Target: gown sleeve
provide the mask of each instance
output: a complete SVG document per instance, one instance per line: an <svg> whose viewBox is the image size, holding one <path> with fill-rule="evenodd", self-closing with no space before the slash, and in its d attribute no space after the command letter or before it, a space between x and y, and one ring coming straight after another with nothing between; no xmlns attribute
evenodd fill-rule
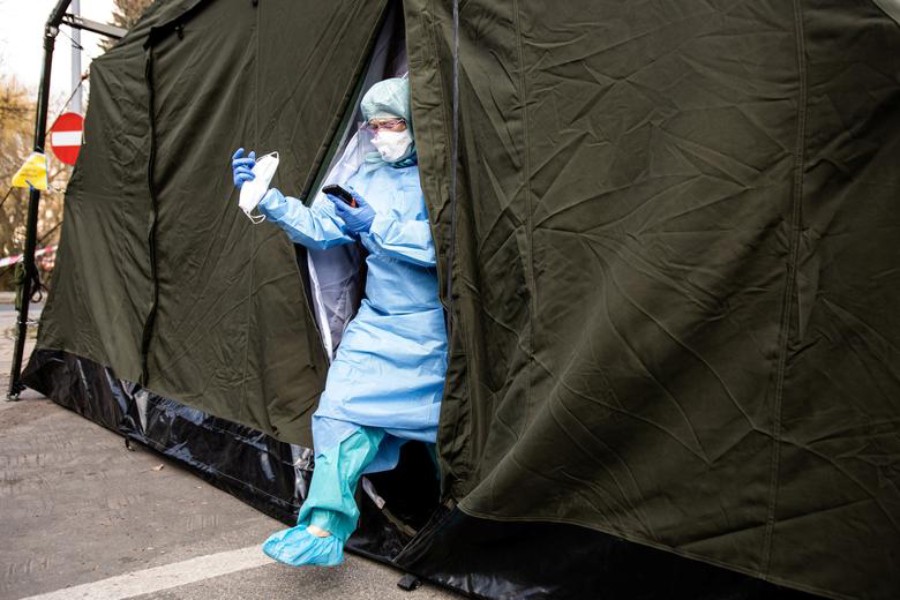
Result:
<svg viewBox="0 0 900 600"><path fill-rule="evenodd" d="M436 258L430 225L427 220L401 220L389 212L388 214L377 214L371 225L369 232L360 235L360 239L365 247L374 255L385 255L403 261L426 267L432 267L436 265Z"/></svg>
<svg viewBox="0 0 900 600"><path fill-rule="evenodd" d="M312 249L324 249L355 242L355 238L346 230L343 222L336 214L330 202L315 203L309 208L296 198L284 196L278 189L272 188L266 194L258 205L258 209L268 219L282 228L293 242Z"/></svg>

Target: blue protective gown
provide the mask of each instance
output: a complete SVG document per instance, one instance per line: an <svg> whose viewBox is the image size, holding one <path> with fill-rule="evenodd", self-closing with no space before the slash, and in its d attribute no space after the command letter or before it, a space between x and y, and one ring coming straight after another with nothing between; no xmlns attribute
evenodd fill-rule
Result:
<svg viewBox="0 0 900 600"><path fill-rule="evenodd" d="M435 251L416 165L398 168L383 164L376 167L364 166L343 185L355 189L377 212L369 232L358 237L368 251L366 291L359 312L347 327L327 377L326 385L312 423L316 455L334 449L362 426L382 429L386 434L376 457L364 472L387 470L396 466L400 445L408 439L435 443L447 362L447 342L443 309L439 301ZM293 242L318 250L355 242L330 202L318 202L308 208L295 198L285 198L277 189L270 190L259 204L259 210L288 233Z"/></svg>

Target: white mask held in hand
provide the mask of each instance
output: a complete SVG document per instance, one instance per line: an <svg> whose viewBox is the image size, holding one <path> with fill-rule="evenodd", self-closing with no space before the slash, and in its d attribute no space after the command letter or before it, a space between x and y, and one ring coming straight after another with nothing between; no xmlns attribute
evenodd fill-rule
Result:
<svg viewBox="0 0 900 600"><path fill-rule="evenodd" d="M239 206L255 225L265 220L265 216L251 214L267 192L278 166L279 158L278 151L259 157L252 170L255 177L252 181L246 181L241 187L240 191Z"/></svg>
<svg viewBox="0 0 900 600"><path fill-rule="evenodd" d="M371 140L373 145L379 153L384 161L390 163L396 162L404 158L413 142L412 135L408 129L400 132L384 131L379 131Z"/></svg>

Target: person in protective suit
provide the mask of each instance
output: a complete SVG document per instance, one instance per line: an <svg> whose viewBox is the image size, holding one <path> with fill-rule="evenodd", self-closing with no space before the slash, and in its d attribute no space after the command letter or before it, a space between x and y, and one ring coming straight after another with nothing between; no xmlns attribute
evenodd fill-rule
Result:
<svg viewBox="0 0 900 600"><path fill-rule="evenodd" d="M444 314L439 300L435 251L421 188L411 121L409 82L404 77L377 82L362 98L361 108L376 149L343 185L353 193L355 208L332 196L309 207L272 187L257 206L268 220L280 226L294 242L316 250L360 241L368 251L365 296L357 315L348 325L327 376L326 385L312 423L315 452L315 466L309 493L301 508L297 526L272 535L262 546L267 555L286 564L334 566L342 562L344 544L356 527L359 514L353 495L362 474L395 468L401 444L408 440L435 443L447 361L447 342ZM236 187L253 178L254 154L244 158L242 148L231 159Z"/></svg>

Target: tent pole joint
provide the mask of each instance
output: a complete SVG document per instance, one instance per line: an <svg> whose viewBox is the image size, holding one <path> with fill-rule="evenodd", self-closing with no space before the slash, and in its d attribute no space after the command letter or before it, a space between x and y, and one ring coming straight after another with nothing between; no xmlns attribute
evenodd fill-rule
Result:
<svg viewBox="0 0 900 600"><path fill-rule="evenodd" d="M105 36L114 39L121 39L127 33L126 29L84 18L78 15L67 13L61 18L61 23L75 29L85 30Z"/></svg>

